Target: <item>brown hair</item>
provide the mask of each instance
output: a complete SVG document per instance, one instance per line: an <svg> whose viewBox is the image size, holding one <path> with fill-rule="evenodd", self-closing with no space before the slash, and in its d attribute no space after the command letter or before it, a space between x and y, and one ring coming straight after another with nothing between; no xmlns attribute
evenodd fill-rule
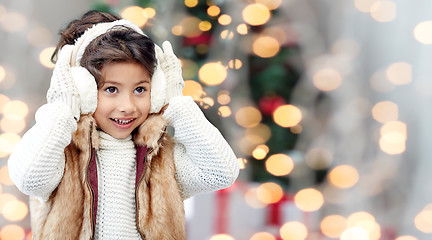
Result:
<svg viewBox="0 0 432 240"><path fill-rule="evenodd" d="M80 62L80 65L88 70L95 78L100 87L102 77L100 71L105 64L115 62L135 62L141 64L149 73L150 77L152 76L156 65L156 61L154 45L153 41L146 36L141 34L130 28L125 26L115 26L89 43L85 50ZM96 11L89 11L83 15L80 19L75 20L68 24L66 28L60 32L60 40L51 59L54 63L59 50L66 44L74 44L77 39L89 28L98 23L107 22L111 22L121 19L113 14Z"/></svg>

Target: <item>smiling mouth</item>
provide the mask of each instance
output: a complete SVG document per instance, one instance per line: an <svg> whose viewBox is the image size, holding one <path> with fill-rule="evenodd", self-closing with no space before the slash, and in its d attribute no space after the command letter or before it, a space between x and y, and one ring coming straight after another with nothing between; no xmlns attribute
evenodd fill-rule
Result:
<svg viewBox="0 0 432 240"><path fill-rule="evenodd" d="M111 118L111 120L115 122L120 125L126 125L132 122L133 121L135 120L133 119L127 120L123 120Z"/></svg>

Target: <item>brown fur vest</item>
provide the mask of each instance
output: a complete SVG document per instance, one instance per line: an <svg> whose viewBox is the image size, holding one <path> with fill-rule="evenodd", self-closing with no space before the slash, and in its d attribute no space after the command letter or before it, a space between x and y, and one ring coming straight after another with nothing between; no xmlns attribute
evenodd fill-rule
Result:
<svg viewBox="0 0 432 240"><path fill-rule="evenodd" d="M97 173L92 173L91 162L95 162L94 155L94 149L98 149L99 141L94 119L90 116L81 116L77 131L73 135L71 144L65 150L66 161L62 180L46 202L30 197L31 222L34 239L50 240L55 239L78 239L83 240L93 239L95 219L95 211L97 207L97 182L95 188L88 176ZM136 187L137 227L144 240L179 240L186 239L183 203L180 190L175 178L175 168L173 154L174 143L170 137L165 134L166 121L158 114L152 114L139 128L134 137L134 141L138 148L145 148L145 151L137 151L137 183ZM143 162L139 164L141 158Z"/></svg>

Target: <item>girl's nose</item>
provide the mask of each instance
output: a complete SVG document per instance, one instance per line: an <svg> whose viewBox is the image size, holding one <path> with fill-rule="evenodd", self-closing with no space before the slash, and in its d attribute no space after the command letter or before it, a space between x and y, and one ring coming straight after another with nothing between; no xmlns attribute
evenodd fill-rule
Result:
<svg viewBox="0 0 432 240"><path fill-rule="evenodd" d="M126 95L120 99L119 106L119 111L127 113L130 113L136 111L136 107L135 102L133 96L127 95Z"/></svg>

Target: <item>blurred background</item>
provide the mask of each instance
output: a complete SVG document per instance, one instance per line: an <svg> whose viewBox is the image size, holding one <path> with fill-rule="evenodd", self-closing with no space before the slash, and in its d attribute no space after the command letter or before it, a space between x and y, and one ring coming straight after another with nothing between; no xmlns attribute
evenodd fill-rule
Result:
<svg viewBox="0 0 432 240"><path fill-rule="evenodd" d="M181 60L186 85L183 94L192 96L210 121L221 131L236 153L241 169L239 178L232 187L216 192L198 195L186 201L188 240L274 240L278 239L301 240L335 239L350 240L417 240L432 239L432 141L430 137L432 132L432 32L431 1L373 0L190 0L179 1L155 0L78 0L72 1L38 0L0 0L0 240L31 239L28 205L28 197L19 192L8 177L7 160L15 144L34 123L34 112L44 103L53 67L49 60L58 39L58 32L69 22L91 9L113 12L136 23L159 45L166 40L171 41L177 55Z"/></svg>

